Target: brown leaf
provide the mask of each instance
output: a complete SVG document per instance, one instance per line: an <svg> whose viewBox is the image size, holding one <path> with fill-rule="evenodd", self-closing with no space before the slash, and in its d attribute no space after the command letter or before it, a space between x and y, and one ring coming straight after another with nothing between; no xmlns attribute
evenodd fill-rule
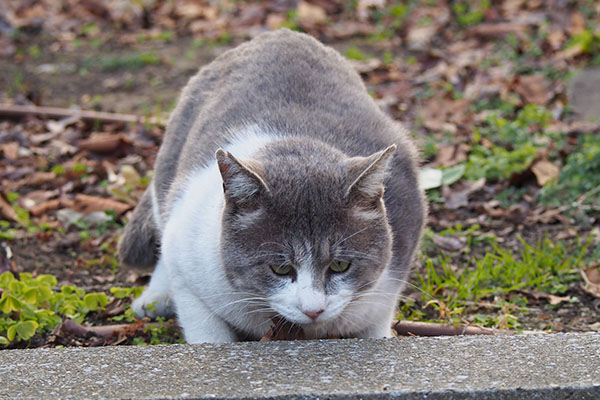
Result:
<svg viewBox="0 0 600 400"><path fill-rule="evenodd" d="M454 252L462 251L466 246L466 239L461 237L451 236L443 236L435 234L431 238L431 239L435 245L443 250Z"/></svg>
<svg viewBox="0 0 600 400"><path fill-rule="evenodd" d="M571 16L571 25L569 29L569 33L572 35L575 35L583 33L587 28L587 26L585 18L579 11L575 11Z"/></svg>
<svg viewBox="0 0 600 400"><path fill-rule="evenodd" d="M0 144L0 152L2 152L6 158L10 159L11 160L16 160L18 157L19 144L15 142L8 142L10 143Z"/></svg>
<svg viewBox="0 0 600 400"><path fill-rule="evenodd" d="M119 147L129 142L124 135L120 134L93 132L89 138L78 141L78 147L81 149L97 153L111 153Z"/></svg>
<svg viewBox="0 0 600 400"><path fill-rule="evenodd" d="M458 144L446 145L439 148L439 149L432 167L446 167L455 165L467 160L467 156L470 146L464 143L460 143Z"/></svg>
<svg viewBox="0 0 600 400"><path fill-rule="evenodd" d="M526 32L527 26L522 24L508 23L482 23L467 29L467 31L469 34L486 38L501 37L510 34L512 34L520 38L526 38Z"/></svg>
<svg viewBox="0 0 600 400"><path fill-rule="evenodd" d="M545 78L542 74L535 74L537 75L520 76L517 80L514 88L515 92L522 96L528 103L533 103L539 105L547 105L549 90L549 85Z"/></svg>
<svg viewBox="0 0 600 400"><path fill-rule="evenodd" d="M114 210L118 216L132 208L132 205L120 202L112 199L93 196L82 194L77 194L73 200L65 196L61 200L62 205L73 210L84 214L88 214L97 211Z"/></svg>
<svg viewBox="0 0 600 400"><path fill-rule="evenodd" d="M325 9L319 6L311 4L305 1L300 1L297 7L297 15L299 23L309 25L318 25L326 23L327 15Z"/></svg>
<svg viewBox="0 0 600 400"><path fill-rule="evenodd" d="M445 199L445 206L449 209L457 209L466 206L468 203L468 197L473 193L481 189L485 186L485 178L482 178L476 181L465 181L451 187L445 186L442 189L442 193Z"/></svg>
<svg viewBox="0 0 600 400"><path fill-rule="evenodd" d="M31 215L35 216L39 216L47 213L60 207L61 203L60 199L52 199L54 200L49 200L41 203L34 206L29 209Z"/></svg>
<svg viewBox="0 0 600 400"><path fill-rule="evenodd" d="M590 266L581 270L581 274L584 280L584 284L582 284L582 288L589 294L595 297L600 298L600 265L593 265L595 266Z"/></svg>
<svg viewBox="0 0 600 400"><path fill-rule="evenodd" d="M531 169L535 176L537 181L538 185L543 186L548 182L558 177L560 170L558 167L551 162L547 160L539 160L532 164Z"/></svg>
<svg viewBox="0 0 600 400"><path fill-rule="evenodd" d="M5 199L4 195L0 191L0 214L3 218L11 220L16 222L20 221L18 216L17 214L10 203Z"/></svg>

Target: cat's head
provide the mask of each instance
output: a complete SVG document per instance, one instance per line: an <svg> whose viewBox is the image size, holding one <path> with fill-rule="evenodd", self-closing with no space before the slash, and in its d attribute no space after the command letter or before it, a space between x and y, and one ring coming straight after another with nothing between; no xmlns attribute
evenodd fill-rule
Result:
<svg viewBox="0 0 600 400"><path fill-rule="evenodd" d="M334 320L363 292L371 288L390 261L392 237L383 200L385 169L394 152L395 145L366 157L350 157L320 142L286 139L270 143L250 160L239 160L233 155L222 150L217 151L217 163L223 179L225 203L222 222L221 250L226 276L237 290L251 298L256 309L269 309L296 324L319 324Z"/></svg>

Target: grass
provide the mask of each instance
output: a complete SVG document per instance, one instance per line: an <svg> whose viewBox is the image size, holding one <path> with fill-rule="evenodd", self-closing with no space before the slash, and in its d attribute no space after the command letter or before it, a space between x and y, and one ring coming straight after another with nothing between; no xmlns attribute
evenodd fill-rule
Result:
<svg viewBox="0 0 600 400"><path fill-rule="evenodd" d="M460 226L439 233L443 235L457 235L466 238L466 249L472 249L487 245L488 250L481 254L472 255L465 262L463 258L441 253L436 256L423 255L423 266L417 270L416 287L421 292L421 300L425 307L433 307L437 313L433 320L457 324L462 321L476 322L486 326L501 328L520 328L518 314L526 310L527 299L521 295L523 291L541 292L553 295L564 295L573 284L581 279L579 271L583 264L589 242L568 246L561 242L554 242L549 239L540 240L536 245L530 245L520 238L521 249L515 253L498 245L493 236L481 236L475 234L480 227L476 225L466 229ZM413 301L402 303L399 318L417 320L432 320L431 316ZM492 309L484 314L475 312L481 308Z"/></svg>
<svg viewBox="0 0 600 400"><path fill-rule="evenodd" d="M153 51L139 51L121 55L97 57L98 56L91 57L84 61L83 65L84 65L83 69L86 70L93 68L97 68L104 72L112 72L120 70L137 70L149 65L156 65L161 63L162 61L157 52Z"/></svg>

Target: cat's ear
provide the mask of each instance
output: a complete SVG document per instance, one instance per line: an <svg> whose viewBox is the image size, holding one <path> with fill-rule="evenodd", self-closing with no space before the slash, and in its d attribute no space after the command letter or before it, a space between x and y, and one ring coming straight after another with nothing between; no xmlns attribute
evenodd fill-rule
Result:
<svg viewBox="0 0 600 400"><path fill-rule="evenodd" d="M263 179L260 175L264 172L262 167L258 162L251 160L246 160L242 161L235 158L232 154L219 148L216 153L217 164L223 180L223 188L226 197L231 199L237 203L242 203L250 199L256 194L261 191L270 192Z"/></svg>
<svg viewBox="0 0 600 400"><path fill-rule="evenodd" d="M351 183L348 188L345 196L350 199L374 205L382 198L384 191L384 181L386 170L390 160L396 149L396 145L392 145L384 150L375 153L367 157L354 157L349 160L350 181Z"/></svg>

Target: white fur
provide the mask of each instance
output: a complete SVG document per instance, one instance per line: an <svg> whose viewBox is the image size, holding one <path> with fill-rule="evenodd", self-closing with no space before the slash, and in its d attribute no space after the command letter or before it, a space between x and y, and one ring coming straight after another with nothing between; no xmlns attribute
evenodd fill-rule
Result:
<svg viewBox="0 0 600 400"><path fill-rule="evenodd" d="M243 310L243 294L237 294L225 278L221 264L219 249L219 241L221 229L221 216L223 205L222 180L215 161L206 167L190 173L182 194L174 203L162 234L160 258L150 284L141 297L134 302L133 309L140 316L163 315L170 310L169 299L173 302L187 341L191 343L204 342L224 342L234 340L235 335L221 316L232 319ZM257 126L251 126L238 132L235 139L225 149L240 158L249 158L276 136L264 134ZM156 217L158 213L157 198L153 190L153 211ZM240 324L247 324L243 317L239 315ZM168 286L169 296L165 296L165 290ZM228 324L237 325L228 320Z"/></svg>
<svg viewBox="0 0 600 400"><path fill-rule="evenodd" d="M384 273L369 293L360 298L338 276L338 291L334 294L326 295L322 288L314 287L313 280L314 267L309 243L304 243L300 265L297 266L297 280L282 279L282 286L278 293L268 298L253 294L237 292L225 277L219 249L223 203L222 180L215 161L204 168L190 172L183 191L174 203L162 234L160 258L150 284L141 297L134 302L133 309L139 315L164 315L175 309L187 343L209 342L218 343L238 340L234 328L260 338L268 329L271 317L275 311L291 321L302 325L307 338L315 338L340 335L357 334L361 337L386 337L391 335L390 327L399 286ZM277 136L267 135L254 125L239 132L234 141L224 148L241 159L248 158ZM303 312L317 312L324 310L314 321ZM156 193L152 190L153 212L157 217ZM246 215L243 219L249 224L255 215Z"/></svg>

